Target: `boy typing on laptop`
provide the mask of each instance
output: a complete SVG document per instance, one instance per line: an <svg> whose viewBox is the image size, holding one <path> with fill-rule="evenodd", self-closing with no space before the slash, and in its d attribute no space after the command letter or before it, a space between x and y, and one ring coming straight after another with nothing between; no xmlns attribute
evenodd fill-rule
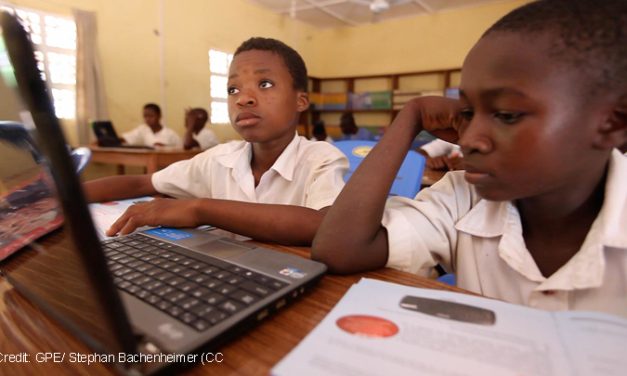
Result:
<svg viewBox="0 0 627 376"><path fill-rule="evenodd" d="M309 107L307 92L307 71L303 60L297 52L280 41L263 38L250 38L236 50L230 69L227 87L229 114L233 126L244 140L218 145L187 161L182 161L151 175L110 177L85 183L88 200L95 202L162 193L179 199L160 199L132 206L113 225L107 234L127 234L142 225L159 225L179 227L191 227L208 224L258 239L290 244L310 244L326 209L332 204L343 185L342 177L349 164L341 152L327 143L309 141L295 133L300 113Z"/></svg>
<svg viewBox="0 0 627 376"><path fill-rule="evenodd" d="M430 97L415 99L403 109L345 187L321 225L312 249L312 257L325 262L335 272L348 273L388 266L427 276L438 263L456 273L459 286L477 293L515 303L552 310L597 310L627 316L627 232L627 160L616 148L627 142L627 2L620 0L542 0L525 5L504 17L487 31L468 54L463 64L460 101ZM466 171L450 172L438 184L419 193L414 200L394 197L386 201L388 189L415 135L423 129L461 146Z"/></svg>

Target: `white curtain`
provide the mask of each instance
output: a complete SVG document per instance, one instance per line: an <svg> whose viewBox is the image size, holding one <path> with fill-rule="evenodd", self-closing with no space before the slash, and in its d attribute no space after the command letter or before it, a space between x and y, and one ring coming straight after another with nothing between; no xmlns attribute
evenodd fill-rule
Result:
<svg viewBox="0 0 627 376"><path fill-rule="evenodd" d="M87 145L93 137L90 125L90 121L108 119L105 93L99 56L97 48L97 26L95 13L81 10L75 9L73 11L77 29L77 54L76 101L76 120L79 144Z"/></svg>

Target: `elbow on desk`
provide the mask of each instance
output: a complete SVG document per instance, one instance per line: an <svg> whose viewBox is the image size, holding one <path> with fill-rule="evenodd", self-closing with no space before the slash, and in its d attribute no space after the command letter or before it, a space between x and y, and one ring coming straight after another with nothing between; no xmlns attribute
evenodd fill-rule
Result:
<svg viewBox="0 0 627 376"><path fill-rule="evenodd" d="M345 252L345 248L338 244L331 245L319 240L314 239L311 250L311 259L323 263L327 266L329 272L333 274L348 274L356 272L354 265L354 261L353 257L349 252Z"/></svg>

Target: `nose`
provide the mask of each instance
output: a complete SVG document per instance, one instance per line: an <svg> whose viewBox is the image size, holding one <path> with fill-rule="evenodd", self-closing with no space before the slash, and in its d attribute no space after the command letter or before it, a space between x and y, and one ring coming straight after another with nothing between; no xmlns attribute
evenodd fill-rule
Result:
<svg viewBox="0 0 627 376"><path fill-rule="evenodd" d="M256 105L257 102L256 97L250 90L243 90L238 97L235 103L239 106L248 107Z"/></svg>
<svg viewBox="0 0 627 376"><path fill-rule="evenodd" d="M490 127L486 123L475 116L471 121L461 126L458 131L459 135L458 145L460 146L464 155L469 155L475 153L486 154L492 151L494 147Z"/></svg>

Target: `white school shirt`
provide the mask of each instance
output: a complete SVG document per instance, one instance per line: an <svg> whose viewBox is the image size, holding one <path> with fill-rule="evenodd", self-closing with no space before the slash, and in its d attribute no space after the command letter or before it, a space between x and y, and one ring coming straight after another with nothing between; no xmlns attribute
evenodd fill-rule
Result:
<svg viewBox="0 0 627 376"><path fill-rule="evenodd" d="M206 150L218 144L219 144L219 140L213 131L204 126L197 135L192 132L192 138L198 143L201 150Z"/></svg>
<svg viewBox="0 0 627 376"><path fill-rule="evenodd" d="M153 133L152 129L146 124L142 124L132 130L124 133L122 136L129 145L136 145L152 147L157 143L165 144L165 146L178 147L182 147L182 140L176 132L169 128L162 126L162 129L156 133Z"/></svg>
<svg viewBox="0 0 627 376"><path fill-rule="evenodd" d="M327 143L309 141L295 134L294 138L269 170L263 174L257 187L254 186L254 179L250 165L252 150L251 144L244 141L235 141L218 145L199 154L189 160L177 162L152 175L152 184L158 192L179 198L209 198L233 200L257 203L295 205L307 207L317 210L331 205L343 187L343 176L348 168L348 160L338 149Z"/></svg>
<svg viewBox="0 0 627 376"><path fill-rule="evenodd" d="M387 266L427 276L432 268L438 263L455 272L458 286L482 295L518 304L549 310L589 310L627 316L627 159L617 149L612 152L606 183L604 202L579 251L564 265L547 279L539 270L524 242L520 217L516 207L510 201L498 202L485 200L479 197L474 188L463 179L463 171L450 172L435 185L420 192L414 200L397 197L388 200L382 223L387 230L389 251Z"/></svg>

